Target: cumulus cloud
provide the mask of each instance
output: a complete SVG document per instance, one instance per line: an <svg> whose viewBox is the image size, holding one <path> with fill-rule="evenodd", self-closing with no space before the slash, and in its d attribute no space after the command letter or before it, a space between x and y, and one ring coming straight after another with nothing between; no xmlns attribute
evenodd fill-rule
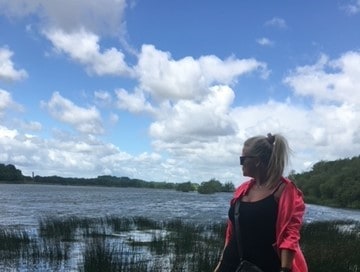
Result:
<svg viewBox="0 0 360 272"><path fill-rule="evenodd" d="M274 27L283 29L287 28L287 25L285 20L281 18L277 17L273 17L273 18L265 22L265 26Z"/></svg>
<svg viewBox="0 0 360 272"><path fill-rule="evenodd" d="M124 53L113 47L101 50L99 43L99 37L105 35L116 36L124 44L126 49L131 49L125 40L126 32L124 18L124 11L126 7L126 0L105 0L100 2L96 0L81 0L64 2L59 0L50 1L44 0L36 0L32 1L22 0L16 0L12 1L0 0L0 14L10 17L17 18L22 18L28 16L32 16L38 19L38 23L36 25L40 26L40 31L50 40L57 51L67 54L70 58L84 65L88 73L99 75L112 75L129 76L131 72L124 59ZM9 62L7 65L8 71L5 76L17 79L26 77L26 72L22 70L15 72ZM32 25L28 25L26 29L33 29ZM0 79L5 75L0 74ZM2 56L0 51L0 61Z"/></svg>
<svg viewBox="0 0 360 272"><path fill-rule="evenodd" d="M17 119L13 121L14 125L23 131L30 132L36 132L41 131L42 127L43 127L41 123L37 121L27 121L19 119ZM30 135L31 134L27 135L30 136Z"/></svg>
<svg viewBox="0 0 360 272"><path fill-rule="evenodd" d="M186 57L179 60L174 60L169 52L165 52L158 50L152 45L143 45L136 68L136 73L140 83L140 88L154 96L155 98L168 100L193 99L198 100L207 95L208 87L214 84L231 84L236 82L238 76L258 70L266 72L266 64L253 59L240 59L230 58L226 60L222 60L214 56L204 56L196 60L191 57Z"/></svg>
<svg viewBox="0 0 360 272"><path fill-rule="evenodd" d="M227 135L233 133L233 129L232 122L228 115L229 108L234 98L234 93L228 86L213 86L208 95L203 101L199 102L187 100L180 100L168 111L163 114L159 119L151 125L150 130L151 136L158 140L165 142L176 142L184 144L195 141L209 141L215 137L222 135Z"/></svg>
<svg viewBox="0 0 360 272"><path fill-rule="evenodd" d="M256 40L257 43L263 46L271 46L275 43L274 42L267 38L263 37L264 38L260 38Z"/></svg>
<svg viewBox="0 0 360 272"><path fill-rule="evenodd" d="M83 29L69 33L65 32L60 29L52 29L45 32L45 34L52 43L56 51L64 53L70 56L70 58L84 65L89 73L93 73L97 75L128 75L131 73L131 69L127 65L124 59L124 54L115 48L108 49L103 52L100 51L99 40L98 36Z"/></svg>
<svg viewBox="0 0 360 272"><path fill-rule="evenodd" d="M360 81L360 68L358 64L360 63L360 52L355 52L351 51L344 54L339 58L331 61L326 55L321 56L321 57L316 64L298 67L284 79L284 82L292 88L295 94L303 96L308 96L317 101L325 101L339 103L360 103L360 93L359 89Z"/></svg>
<svg viewBox="0 0 360 272"><path fill-rule="evenodd" d="M360 106L360 92L358 87L360 83L360 71L358 64L360 61L360 53L351 51L345 53L337 59L331 60L324 54L315 64L298 67L284 79L284 82L290 86L296 95L310 97L312 100L311 108L304 112L304 116L307 116L307 121L302 123L306 129L308 135L303 137L308 145L314 150L308 153L314 156L313 162L321 160L332 160L344 157L356 156L360 147L358 139L358 132L360 128ZM303 147L299 150L307 150L297 142L298 147ZM296 118L296 124L302 119Z"/></svg>
<svg viewBox="0 0 360 272"><path fill-rule="evenodd" d="M12 102L11 94L8 92L4 90L0 89L0 115Z"/></svg>
<svg viewBox="0 0 360 272"><path fill-rule="evenodd" d="M76 137L70 134L57 134L52 138L47 140L43 138L31 136L22 133L15 129L9 129L0 125L0 159L2 163L13 164L17 167L22 170L23 174L30 176L33 171L35 175L39 174L43 176L58 175L61 168L61 176L68 177L95 177L99 175L103 175L126 176L132 178L140 178L147 180L149 174L156 180L160 180L160 175L163 171L162 167L159 163L161 156L156 153L144 153L134 156L122 151L117 147L112 144L102 142L91 136L83 136Z"/></svg>
<svg viewBox="0 0 360 272"><path fill-rule="evenodd" d="M360 12L360 0L353 0L351 1L352 3L345 6L343 8L348 14L353 15L354 15Z"/></svg>
<svg viewBox="0 0 360 272"><path fill-rule="evenodd" d="M118 108L127 110L130 112L135 113L139 113L144 112L154 114L155 110L152 106L146 99L144 94L141 90L137 89L134 93L130 93L124 89L117 89L115 91L117 98L117 106Z"/></svg>
<svg viewBox="0 0 360 272"><path fill-rule="evenodd" d="M121 29L123 21L124 11L126 7L126 0L104 0L100 1L94 0L84 0L70 1L54 0L50 1L46 0L34 0L30 1L26 0L14 0L10 1L4 0L0 0L0 13L12 17L23 17L33 15L37 16L38 19L43 27L49 28L60 28L67 32L69 32L83 28L96 33L101 33L113 35L122 31Z"/></svg>
<svg viewBox="0 0 360 272"><path fill-rule="evenodd" d="M274 133L282 133L289 141L290 145L294 151L291 161L292 162L288 170L295 169L298 171L309 170L309 166L321 160L333 160L345 157L354 156L358 155L358 151L360 144L355 142L356 136L360 126L360 122L357 117L360 113L360 109L354 105L339 105L318 104L311 109L305 107L297 106L290 102L286 103L278 102L270 100L266 103L252 106L232 108L231 116L237 125L237 129L236 134L231 141L242 143L249 137L256 135L265 135L269 132Z"/></svg>
<svg viewBox="0 0 360 272"><path fill-rule="evenodd" d="M13 56L13 52L6 48L2 47L1 49L0 47L0 80L10 81L14 81L21 80L27 77L27 73L24 69L20 69L20 70L15 69L14 64L11 58Z"/></svg>
<svg viewBox="0 0 360 272"><path fill-rule="evenodd" d="M103 105L110 105L112 102L112 96L109 92L100 90L94 92L95 101L100 104Z"/></svg>
<svg viewBox="0 0 360 272"><path fill-rule="evenodd" d="M18 111L22 111L23 109L23 107L14 101L12 97L10 92L6 91L7 90L0 89L0 118L3 114L4 116L4 112L9 109L13 109Z"/></svg>
<svg viewBox="0 0 360 272"><path fill-rule="evenodd" d="M95 107L85 108L80 107L76 105L71 101L63 97L57 92L54 92L49 102L42 102L42 106L48 110L52 117L64 123L68 124L78 131L82 133L93 134L102 134L104 131L102 124L100 113Z"/></svg>
<svg viewBox="0 0 360 272"><path fill-rule="evenodd" d="M355 87L359 85L360 72L357 66L359 54L355 52L347 52L338 59L332 60L324 56L315 64L296 68L284 79L284 83L290 85L296 96L291 96L285 101L270 100L266 103L248 106L234 107L231 102L234 94L228 86L219 88L217 93L211 93L199 102L183 100L176 103L165 112L163 117L156 120L150 127L150 133L153 138L153 145L156 150L167 150L177 162L176 166L184 170L183 177L197 172L200 180L210 173L215 166L222 169L222 173L217 175L221 180L237 180L238 165L235 159L241 152L242 144L247 138L256 135L265 135L269 132L285 134L294 152L288 171L294 168L298 171L309 170L313 163L323 160L333 160L345 157L357 156L360 148L360 124L359 89ZM312 99L305 107L298 98L309 95ZM331 85L331 96L325 87ZM167 162L166 167L174 165Z"/></svg>

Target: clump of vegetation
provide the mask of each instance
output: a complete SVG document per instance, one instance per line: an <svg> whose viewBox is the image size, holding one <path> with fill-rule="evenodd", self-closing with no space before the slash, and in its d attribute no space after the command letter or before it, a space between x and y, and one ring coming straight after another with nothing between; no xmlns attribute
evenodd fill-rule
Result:
<svg viewBox="0 0 360 272"><path fill-rule="evenodd" d="M17 169L16 168L15 166L11 164L7 165L3 164L0 164L0 181L13 182L18 182L23 180L24 178L21 171Z"/></svg>
<svg viewBox="0 0 360 272"><path fill-rule="evenodd" d="M224 184L224 185L219 181L215 179L211 179L211 180L204 182L201 183L197 190L198 190L199 193L204 194L212 194L218 192L233 192L235 188L233 184L230 182Z"/></svg>
<svg viewBox="0 0 360 272"><path fill-rule="evenodd" d="M234 183L228 182L223 185L218 180L212 179L210 181L202 182L201 185L189 181L184 183L158 182L150 181L146 181L138 179L133 179L126 177L120 177L105 175L94 178L68 178L57 176L50 176L44 177L36 175L31 177L22 175L21 171L17 169L14 165L9 164L9 165L0 164L0 182L4 183L20 183L37 184L60 185L83 186L102 186L106 187L135 188L166 189L170 189L185 192L197 191L203 194L210 194L218 192L234 192Z"/></svg>
<svg viewBox="0 0 360 272"><path fill-rule="evenodd" d="M31 242L30 238L27 232L23 230L15 229L9 229L1 228L0 231L0 259L4 258L7 259L11 259L15 257L21 256L24 249L28 247Z"/></svg>
<svg viewBox="0 0 360 272"><path fill-rule="evenodd" d="M185 192L189 192L196 191L198 186L198 184L191 183L189 180L188 182L180 183L176 185L175 189L178 191Z"/></svg>
<svg viewBox="0 0 360 272"><path fill-rule="evenodd" d="M102 271L211 271L217 264L224 243L225 223L196 224L192 222L186 222L179 219L160 222L143 217L125 218L109 216L95 219L73 217L63 218L50 217L39 220L39 230L37 234L30 236L25 230L17 229L0 229L0 270L21 270L25 265L27 269L34 270L40 268L51 271L65 270L76 270L85 272ZM301 246L309 266L309 271L326 272L338 271L347 272L353 272L358 271L360 264L360 223L349 221L334 221L332 222L317 222L305 224L302 230ZM76 258L72 257L76 248Z"/></svg>
<svg viewBox="0 0 360 272"><path fill-rule="evenodd" d="M336 207L360 209L360 156L350 158L332 161L321 161L313 165L312 170L311 171L298 174L292 173L290 177L304 193L306 203L318 204L323 205Z"/></svg>
<svg viewBox="0 0 360 272"><path fill-rule="evenodd" d="M316 222L304 225L302 232L302 247L309 266L309 271L325 272L330 271L359 271L360 267L360 222L344 221L334 221L332 222Z"/></svg>

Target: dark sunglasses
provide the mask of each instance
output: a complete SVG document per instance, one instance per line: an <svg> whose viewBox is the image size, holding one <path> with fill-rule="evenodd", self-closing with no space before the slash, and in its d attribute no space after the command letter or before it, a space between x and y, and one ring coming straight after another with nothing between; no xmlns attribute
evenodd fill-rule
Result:
<svg viewBox="0 0 360 272"><path fill-rule="evenodd" d="M254 158L257 156L240 156L240 165L244 165L245 160L248 158Z"/></svg>

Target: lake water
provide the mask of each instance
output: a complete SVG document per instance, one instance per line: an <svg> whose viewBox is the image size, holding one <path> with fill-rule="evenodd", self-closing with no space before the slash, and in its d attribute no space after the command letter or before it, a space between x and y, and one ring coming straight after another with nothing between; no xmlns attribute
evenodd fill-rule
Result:
<svg viewBox="0 0 360 272"><path fill-rule="evenodd" d="M189 193L178 192L173 190L141 189L135 188L118 188L75 186L41 185L24 185L0 184L0 226L21 226L27 228L37 228L39 218L47 216L74 216L96 218L108 215L125 217L144 216L155 220L159 220L180 218L184 220L206 223L206 222L225 221L232 193L219 193L211 195L202 195L195 192ZM324 220L355 220L360 221L360 210L337 209L315 205L306 205L305 222Z"/></svg>

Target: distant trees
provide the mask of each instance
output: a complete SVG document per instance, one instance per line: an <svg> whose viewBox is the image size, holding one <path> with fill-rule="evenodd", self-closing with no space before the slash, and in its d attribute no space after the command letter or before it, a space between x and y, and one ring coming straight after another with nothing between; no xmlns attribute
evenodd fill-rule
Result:
<svg viewBox="0 0 360 272"><path fill-rule="evenodd" d="M36 183L49 184L71 185L94 186L119 187L124 187L141 188L164 189L174 189L175 185L174 183L146 181L139 179L133 179L126 177L119 177L107 175L103 175L96 178L67 178L56 176L49 176L45 177L37 176L33 179Z"/></svg>
<svg viewBox="0 0 360 272"><path fill-rule="evenodd" d="M205 194L210 194L218 192L233 192L235 188L233 184L229 182L224 185L219 181L215 179L211 179L211 180L204 182L202 182L198 188L198 193Z"/></svg>
<svg viewBox="0 0 360 272"><path fill-rule="evenodd" d="M175 186L175 188L177 191L186 192L196 191L196 190L198 186L197 184L194 184L189 181L188 182L180 183Z"/></svg>
<svg viewBox="0 0 360 272"><path fill-rule="evenodd" d="M289 176L302 191L303 191L306 203L310 203L345 208L355 208L360 209L360 156L350 158L331 161L321 161L313 165L312 170L307 172L299 173L291 171ZM149 188L160 189L173 189L184 192L189 192L196 191L201 194L210 194L220 192L233 192L235 189L234 184L230 182L223 184L219 181L213 178L200 184L190 182L178 183L145 181L138 179L133 179L126 177L119 177L107 175L99 176L95 178L68 178L56 176L51 176L43 177L39 176L31 177L23 176L22 172L13 165L0 164L0 182L25 183L51 184L68 185L78 185L124 187Z"/></svg>
<svg viewBox="0 0 360 272"><path fill-rule="evenodd" d="M189 182L178 183L146 181L139 179L132 179L128 177L119 177L108 175L104 175L93 178L84 178L53 176L41 176L37 175L34 177L23 176L21 171L11 164L8 165L0 164L0 182L25 183L49 184L68 185L91 186L122 187L142 188L163 189L173 189L184 192L188 192L197 191L203 194L209 194L219 192L230 192L234 191L234 185L230 182L223 184L218 180L212 179L206 182L202 182L201 184Z"/></svg>
<svg viewBox="0 0 360 272"><path fill-rule="evenodd" d="M3 164L0 164L0 181L12 181L10 182L18 181L22 181L24 178L21 171L17 169L16 168L15 166L11 164L7 165Z"/></svg>
<svg viewBox="0 0 360 272"><path fill-rule="evenodd" d="M308 203L347 208L355 208L360 209L360 156L356 157L332 161L321 161L313 165L312 170L311 171L298 174L292 173L290 177L304 193L305 201Z"/></svg>

